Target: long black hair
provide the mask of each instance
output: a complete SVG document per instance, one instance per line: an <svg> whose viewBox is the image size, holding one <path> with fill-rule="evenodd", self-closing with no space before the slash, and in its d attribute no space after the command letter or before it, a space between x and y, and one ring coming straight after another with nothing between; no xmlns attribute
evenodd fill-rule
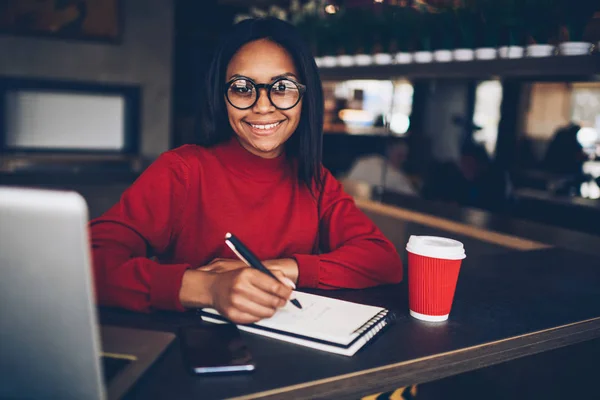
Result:
<svg viewBox="0 0 600 400"><path fill-rule="evenodd" d="M226 81L226 68L234 55L244 44L261 39L267 39L282 46L291 56L299 74L300 82L307 86L303 101L300 121L296 130L285 143L286 155L297 162L297 179L312 190L313 182L320 191L322 187L321 165L322 155L323 96L319 72L309 48L293 25L275 18L262 18L258 19L248 19L234 25L232 30L218 44L209 68L200 103L199 118L196 125L196 143L207 148L230 139L234 133L228 120L223 88Z"/></svg>

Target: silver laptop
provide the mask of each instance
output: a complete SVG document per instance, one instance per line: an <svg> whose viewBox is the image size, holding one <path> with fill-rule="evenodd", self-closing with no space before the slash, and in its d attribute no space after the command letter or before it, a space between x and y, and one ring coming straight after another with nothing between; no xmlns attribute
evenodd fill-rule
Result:
<svg viewBox="0 0 600 400"><path fill-rule="evenodd" d="M87 204L78 193L18 188L0 187L0 398L109 399L121 397L166 348L174 338L173 334L115 327L99 327L94 302L87 222Z"/></svg>

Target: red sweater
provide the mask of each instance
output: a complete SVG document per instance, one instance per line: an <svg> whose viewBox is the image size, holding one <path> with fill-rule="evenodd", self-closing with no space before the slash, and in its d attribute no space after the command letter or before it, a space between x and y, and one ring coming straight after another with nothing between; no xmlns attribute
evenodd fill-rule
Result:
<svg viewBox="0 0 600 400"><path fill-rule="evenodd" d="M92 249L97 296L100 304L137 310L166 309L184 310L178 298L184 270L205 265L217 257L238 259L224 242L225 232L232 231L261 259L295 258L299 268L298 286L308 288L359 288L402 281L402 263L394 247L379 230L356 206L352 198L343 191L339 182L323 167L324 189L319 201L296 178L284 155L273 159L263 159L245 150L235 138L228 142L211 148L188 145L164 153L124 192L119 202L102 216L91 222Z"/></svg>

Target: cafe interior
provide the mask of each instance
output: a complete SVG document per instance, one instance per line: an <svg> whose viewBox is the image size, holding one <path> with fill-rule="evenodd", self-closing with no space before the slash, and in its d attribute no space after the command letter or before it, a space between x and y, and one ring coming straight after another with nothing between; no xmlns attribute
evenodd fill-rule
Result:
<svg viewBox="0 0 600 400"><path fill-rule="evenodd" d="M0 3L0 187L79 192L85 201L89 220L100 216L116 203L126 189L164 152L196 142L199 98L215 47L233 24L252 18L274 17L294 24L312 51L324 90L322 162L360 208L394 245L405 267L403 283L363 289L313 290L309 293L391 309L396 321L350 358L242 331L241 335L257 365L252 374L195 375L186 370L180 327L203 323L195 311L141 313L110 307L93 307L98 325L174 333L174 340L128 384L114 391L87 386L89 396L60 398L203 398L403 399L598 398L596 381L600 371L600 2L589 0L112 0L21 1L11 0ZM413 234L459 240L465 251L449 317L445 322L422 322L409 314L409 258L406 245ZM0 329L10 332L21 299L1 296ZM0 209L0 240L16 227L5 210ZM0 390L0 398L47 398L28 393L27 385L12 392ZM0 280L14 268L0 252ZM112 364L99 363L103 385L107 385ZM13 362L0 351L0 371L7 371ZM0 350L12 346L0 331ZM121 372L135 369L133 365L119 365ZM39 378L30 374L29 386Z"/></svg>

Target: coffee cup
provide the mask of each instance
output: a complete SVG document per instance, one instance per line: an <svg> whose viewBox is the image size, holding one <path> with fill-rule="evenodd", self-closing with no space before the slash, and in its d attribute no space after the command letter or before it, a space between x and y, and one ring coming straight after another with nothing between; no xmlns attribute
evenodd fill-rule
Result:
<svg viewBox="0 0 600 400"><path fill-rule="evenodd" d="M410 315L416 319L432 322L438 322L447 320L451 309L462 260L466 257L463 244L457 240L441 237L411 235L406 247L408 254L408 269L409 303Z"/></svg>

